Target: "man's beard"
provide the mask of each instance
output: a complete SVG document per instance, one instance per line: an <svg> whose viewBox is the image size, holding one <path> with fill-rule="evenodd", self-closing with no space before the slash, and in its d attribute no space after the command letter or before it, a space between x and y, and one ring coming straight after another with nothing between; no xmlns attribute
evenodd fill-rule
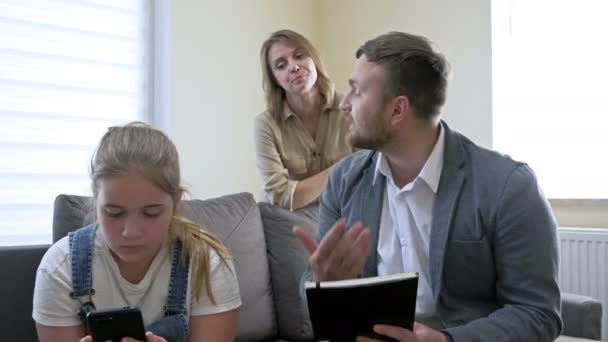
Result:
<svg viewBox="0 0 608 342"><path fill-rule="evenodd" d="M350 131L350 142L353 147L357 148L373 150L380 150L384 146L391 140L392 136L385 127L377 126L373 128L373 132L371 132L366 135L362 135L360 131Z"/></svg>

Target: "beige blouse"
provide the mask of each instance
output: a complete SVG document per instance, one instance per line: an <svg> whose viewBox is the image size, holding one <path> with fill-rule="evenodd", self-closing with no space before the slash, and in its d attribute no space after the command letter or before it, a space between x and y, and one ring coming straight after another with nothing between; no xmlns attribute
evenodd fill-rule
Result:
<svg viewBox="0 0 608 342"><path fill-rule="evenodd" d="M261 173L264 196L266 201L287 209L292 209L293 197L297 181L310 177L322 171L353 151L348 138L349 124L338 106L340 99L336 96L333 105L325 110L321 115L315 139L313 139L298 116L285 103L282 115L277 121L268 111L263 112L256 117L254 135L257 167Z"/></svg>

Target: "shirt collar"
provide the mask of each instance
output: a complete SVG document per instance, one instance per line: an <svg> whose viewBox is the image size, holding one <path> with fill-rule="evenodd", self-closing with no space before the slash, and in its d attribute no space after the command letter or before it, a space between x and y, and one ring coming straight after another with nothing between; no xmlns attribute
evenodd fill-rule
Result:
<svg viewBox="0 0 608 342"><path fill-rule="evenodd" d="M437 191L443 166L444 152L445 145L444 143L445 139L444 130L441 124L439 126L440 133L436 143L432 151L416 179L417 178L423 179L435 194ZM374 184L379 173L392 180L392 174L388 163L382 153L380 151L378 157L376 164L372 185Z"/></svg>
<svg viewBox="0 0 608 342"><path fill-rule="evenodd" d="M290 117L293 116L295 116L295 114L288 104L287 101L284 101L283 108L281 115L282 120L285 121Z"/></svg>
<svg viewBox="0 0 608 342"><path fill-rule="evenodd" d="M440 132L439 137L430 155L422 169L419 175L429 186L435 194L437 191L438 187L443 165L445 144L444 143L445 139L444 130L441 124L439 126Z"/></svg>
<svg viewBox="0 0 608 342"><path fill-rule="evenodd" d="M339 105L341 98L342 97L337 94L335 95L334 96L334 101L330 104L326 104L323 108L322 113L327 113L327 114L331 113L335 111L339 111ZM291 109L286 100L283 103L283 109L281 113L281 117L282 121L286 121L289 117L294 116L296 115L294 111Z"/></svg>

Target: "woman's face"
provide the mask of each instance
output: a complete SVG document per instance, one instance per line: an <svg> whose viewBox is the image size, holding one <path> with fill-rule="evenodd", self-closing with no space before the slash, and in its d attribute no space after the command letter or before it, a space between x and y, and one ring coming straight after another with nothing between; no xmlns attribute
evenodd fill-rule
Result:
<svg viewBox="0 0 608 342"><path fill-rule="evenodd" d="M296 94L305 94L314 88L317 80L317 70L313 60L305 51L283 42L274 42L271 46L268 52L268 61L274 77L278 83L287 93Z"/></svg>
<svg viewBox="0 0 608 342"><path fill-rule="evenodd" d="M99 224L104 238L114 258L119 266L127 265L141 267L148 267L158 252L163 242L167 238L169 226L175 211L175 203L172 197L144 177L138 174L110 177L100 180L96 207Z"/></svg>

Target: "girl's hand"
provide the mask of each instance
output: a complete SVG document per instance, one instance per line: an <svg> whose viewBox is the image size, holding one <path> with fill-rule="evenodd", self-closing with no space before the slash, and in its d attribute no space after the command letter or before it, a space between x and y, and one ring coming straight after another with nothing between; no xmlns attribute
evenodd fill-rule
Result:
<svg viewBox="0 0 608 342"><path fill-rule="evenodd" d="M147 341L140 341L129 337L125 337L121 339L121 342L167 342L164 338L156 335L151 332L147 332L146 335ZM92 336L88 335L79 340L79 342L93 342ZM107 342L111 342L110 339L109 341L105 341Z"/></svg>
<svg viewBox="0 0 608 342"><path fill-rule="evenodd" d="M151 332L146 332L146 337L148 339L144 342L167 342L165 338L156 335ZM139 341L129 337L125 337L121 339L121 342L141 342ZM85 341L88 342L92 342L92 340L90 341ZM84 341L79 341L82 342L86 342Z"/></svg>

